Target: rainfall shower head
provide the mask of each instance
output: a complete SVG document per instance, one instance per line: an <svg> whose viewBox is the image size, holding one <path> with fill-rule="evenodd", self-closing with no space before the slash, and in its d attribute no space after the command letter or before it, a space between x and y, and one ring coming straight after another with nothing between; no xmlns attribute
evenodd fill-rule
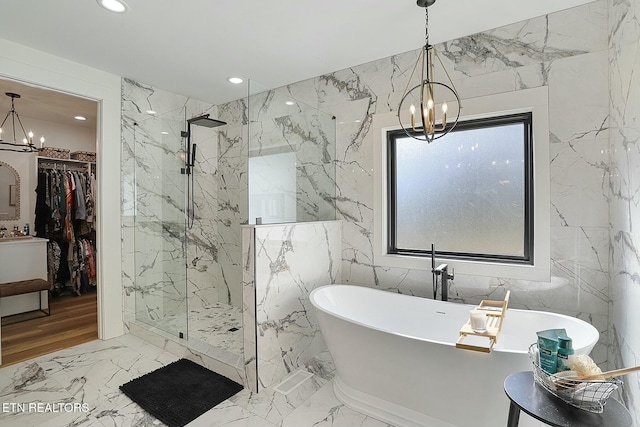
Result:
<svg viewBox="0 0 640 427"><path fill-rule="evenodd" d="M190 124L212 128L228 124L222 121L209 118L209 114L204 115L200 116L189 119L186 121Z"/></svg>

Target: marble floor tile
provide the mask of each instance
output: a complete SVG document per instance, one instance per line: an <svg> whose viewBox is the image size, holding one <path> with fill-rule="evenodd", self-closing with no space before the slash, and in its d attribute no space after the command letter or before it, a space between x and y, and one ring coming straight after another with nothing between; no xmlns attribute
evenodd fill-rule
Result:
<svg viewBox="0 0 640 427"><path fill-rule="evenodd" d="M237 405L228 400L218 405L205 413L187 425L187 427L276 427L276 425Z"/></svg>
<svg viewBox="0 0 640 427"><path fill-rule="evenodd" d="M393 427L392 425L375 419L357 412L347 407L338 400L333 391L333 382L328 382L321 389L284 419L280 427L299 427L303 426L326 427L340 427L347 426L370 427Z"/></svg>
<svg viewBox="0 0 640 427"><path fill-rule="evenodd" d="M282 420L316 393L327 381L315 375L306 380L289 393L285 395L268 388L260 391L260 393L253 393L247 389L230 398L234 403L275 424L280 424Z"/></svg>
<svg viewBox="0 0 640 427"><path fill-rule="evenodd" d="M147 413L118 389L121 384L175 361L178 357L150 344L135 336L129 334L109 340L98 340L56 352L14 365L0 368L0 403L6 404L0 412L0 426L103 427L164 427L163 423ZM246 389L208 411L190 423L188 427L303 427L309 426L361 427L384 427L389 425L353 411L340 403L334 395L331 380L333 367L328 355L322 355L315 361L309 363L309 370L315 374L286 396L269 388L255 394ZM31 410L11 407L12 403L36 403L53 406L67 405L67 410Z"/></svg>

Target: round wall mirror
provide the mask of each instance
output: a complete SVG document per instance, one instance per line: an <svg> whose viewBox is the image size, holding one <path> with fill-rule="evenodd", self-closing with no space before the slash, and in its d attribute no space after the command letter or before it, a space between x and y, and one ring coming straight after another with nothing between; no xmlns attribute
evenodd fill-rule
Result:
<svg viewBox="0 0 640 427"><path fill-rule="evenodd" d="M20 179L16 170L7 163L0 161L0 221L9 220L18 220L20 217Z"/></svg>

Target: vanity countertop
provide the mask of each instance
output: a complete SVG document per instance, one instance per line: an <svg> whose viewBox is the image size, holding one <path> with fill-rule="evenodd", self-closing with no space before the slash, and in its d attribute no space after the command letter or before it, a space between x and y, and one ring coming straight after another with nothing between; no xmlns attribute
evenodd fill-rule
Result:
<svg viewBox="0 0 640 427"><path fill-rule="evenodd" d="M39 243L43 243L48 241L48 239L31 236L19 236L15 237L0 238L0 244L4 245L9 244L26 244Z"/></svg>

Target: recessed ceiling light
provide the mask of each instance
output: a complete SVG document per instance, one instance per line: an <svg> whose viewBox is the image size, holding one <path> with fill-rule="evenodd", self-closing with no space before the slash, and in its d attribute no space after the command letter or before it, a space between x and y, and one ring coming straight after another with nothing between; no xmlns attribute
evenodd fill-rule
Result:
<svg viewBox="0 0 640 427"><path fill-rule="evenodd" d="M88 119L87 118L83 116L79 115L78 115L73 118L80 121L84 121Z"/></svg>
<svg viewBox="0 0 640 427"><path fill-rule="evenodd" d="M230 77L227 79L230 83L235 84L239 84L243 82L244 80L242 78L236 77Z"/></svg>
<svg viewBox="0 0 640 427"><path fill-rule="evenodd" d="M293 101L285 101L285 104L290 106L295 105L295 102Z"/></svg>
<svg viewBox="0 0 640 427"><path fill-rule="evenodd" d="M110 11L118 13L123 13L128 10L128 6L124 1L120 0L97 0L97 3L104 8Z"/></svg>
<svg viewBox="0 0 640 427"><path fill-rule="evenodd" d="M166 131L161 131L161 134L163 135L167 135L170 133Z"/></svg>
<svg viewBox="0 0 640 427"><path fill-rule="evenodd" d="M155 115L156 113L156 111L152 110L147 110L146 113L150 115Z"/></svg>

